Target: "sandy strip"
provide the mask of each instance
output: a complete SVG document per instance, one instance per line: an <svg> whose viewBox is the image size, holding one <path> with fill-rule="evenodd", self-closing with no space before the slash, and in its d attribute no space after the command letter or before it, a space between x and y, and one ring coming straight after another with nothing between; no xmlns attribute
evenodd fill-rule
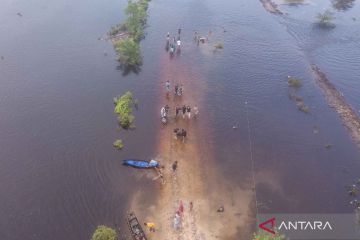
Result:
<svg viewBox="0 0 360 240"><path fill-rule="evenodd" d="M270 0L260 0L260 1L265 9L266 10L271 13L274 14L282 15L284 13L282 12L278 9L278 5L272 1Z"/></svg>
<svg viewBox="0 0 360 240"><path fill-rule="evenodd" d="M360 149L360 118L356 111L347 103L342 93L339 92L332 83L331 83L323 72L321 72L320 68L314 64L312 64L311 67L316 82L322 90L327 101L330 107L334 108L334 109L339 115L344 125L347 129L355 142Z"/></svg>
<svg viewBox="0 0 360 240"><path fill-rule="evenodd" d="M156 182L161 188L156 205L144 209L140 199L147 196L134 196L131 206L133 210L139 212L144 219L155 222L157 226L157 232L148 234L149 239L164 240L203 240L220 239L224 240L243 239L249 239L254 221L254 212L253 193L250 178L248 187L244 189L227 183L217 171L212 152L211 136L208 136L206 129L207 124L203 101L206 89L205 82L201 79L194 79L195 74L191 74L191 67L180 65L176 58L171 60L165 52L160 64L162 68L161 77L158 84L162 92L158 104L158 110L167 103L171 108L174 115L174 107L186 104L191 106L198 105L200 112L199 119L173 119L165 126L159 130L157 145L158 158L165 167L164 174L166 181L166 185L161 185L160 181ZM166 99L164 85L167 79L171 80L172 90L177 82L185 85L184 95L179 99L174 99L171 92L171 98ZM173 218L181 200L184 205L181 228L176 231L173 227ZM174 138L173 131L174 127L185 128L189 134L185 144ZM171 168L174 161L178 161L178 170L174 173ZM225 212L220 213L216 210L223 204ZM194 120L198 125L201 121L202 131L195 127ZM193 202L193 209L190 211L190 202ZM242 182L242 186L247 184Z"/></svg>

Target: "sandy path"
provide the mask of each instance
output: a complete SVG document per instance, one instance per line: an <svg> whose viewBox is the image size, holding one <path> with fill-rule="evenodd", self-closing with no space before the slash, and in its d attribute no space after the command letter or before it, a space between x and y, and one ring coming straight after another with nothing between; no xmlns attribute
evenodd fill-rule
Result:
<svg viewBox="0 0 360 240"><path fill-rule="evenodd" d="M339 115L342 121L344 126L346 127L352 138L360 149L360 118L358 114L346 101L344 97L328 79L324 73L316 65L312 64L311 69L315 80L318 85L322 90L327 101L330 107L332 107Z"/></svg>
<svg viewBox="0 0 360 240"><path fill-rule="evenodd" d="M146 209L142 208L141 200L144 196L135 196L131 207L146 219L156 222L157 232L148 234L149 239L164 240L187 240L234 239L248 239L254 217L253 213L254 205L252 204L253 192L250 188L244 189L232 186L224 181L215 168L212 150L211 137L206 134L207 117L204 113L204 94L206 87L202 79L195 79L190 67L182 65L175 59L170 60L166 53L161 61L162 70L159 85L161 92L158 104L158 110L167 103L171 108L170 115L174 115L174 108L184 104L192 106L197 105L200 111L200 116L196 119L189 119L180 117L176 120L172 118L167 125L159 130L157 144L158 159L165 166L164 173L166 184L161 185L160 181L156 182L161 188L156 205ZM177 82L183 84L185 89L183 97L174 99L173 92L167 100L164 85L167 79L170 79L172 90ZM180 229L174 229L172 221L179 206L181 200L184 206L184 212ZM173 131L175 127L187 129L188 135L186 142L174 139ZM171 168L174 161L178 161L178 170L174 173ZM217 210L222 204L225 208L225 212L219 214ZM193 202L193 209L190 211L190 202ZM239 231L245 238L239 238ZM197 126L201 124L201 131ZM253 183L249 182L249 186Z"/></svg>

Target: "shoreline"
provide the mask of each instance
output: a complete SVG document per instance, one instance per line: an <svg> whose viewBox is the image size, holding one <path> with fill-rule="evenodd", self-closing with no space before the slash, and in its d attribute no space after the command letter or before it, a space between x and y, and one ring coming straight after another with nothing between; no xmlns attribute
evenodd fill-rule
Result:
<svg viewBox="0 0 360 240"><path fill-rule="evenodd" d="M341 92L339 92L317 65L311 63L311 69L314 76L315 81L322 90L326 100L329 106L335 110L338 114L343 124L346 128L359 149L360 149L360 118L357 113L346 100Z"/></svg>

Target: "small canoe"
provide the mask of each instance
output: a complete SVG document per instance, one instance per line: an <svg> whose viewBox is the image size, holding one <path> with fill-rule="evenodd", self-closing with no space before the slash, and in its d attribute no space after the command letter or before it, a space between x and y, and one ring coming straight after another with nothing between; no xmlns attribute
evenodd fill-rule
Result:
<svg viewBox="0 0 360 240"><path fill-rule="evenodd" d="M158 162L154 160L147 161L145 160L127 159L125 160L123 160L123 165L128 166L130 166L138 168L154 168L158 166Z"/></svg>

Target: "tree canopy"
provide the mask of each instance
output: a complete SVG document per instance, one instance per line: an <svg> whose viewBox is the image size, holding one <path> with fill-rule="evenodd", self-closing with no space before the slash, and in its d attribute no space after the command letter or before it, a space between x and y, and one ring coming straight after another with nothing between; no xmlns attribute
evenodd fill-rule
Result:
<svg viewBox="0 0 360 240"><path fill-rule="evenodd" d="M109 227L103 225L99 225L101 226L98 226L92 236L91 240L116 240L117 238L117 234L115 230Z"/></svg>

